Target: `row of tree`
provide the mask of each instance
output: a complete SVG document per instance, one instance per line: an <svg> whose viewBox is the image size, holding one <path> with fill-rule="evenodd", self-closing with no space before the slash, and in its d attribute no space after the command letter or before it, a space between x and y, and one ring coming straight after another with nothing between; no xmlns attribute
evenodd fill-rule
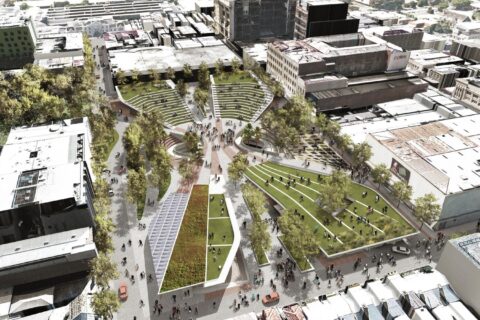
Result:
<svg viewBox="0 0 480 320"><path fill-rule="evenodd" d="M258 259L260 259L260 254L266 254L271 248L271 237L268 231L268 224L260 217L265 211L265 207L266 199L264 194L250 183L246 183L241 186L243 196L248 207L252 215L253 222L249 228L249 235L252 247Z"/></svg>
<svg viewBox="0 0 480 320"><path fill-rule="evenodd" d="M123 138L123 142L127 156L128 178L127 187L128 185L127 198L131 203L137 204L137 212L140 217L143 212L147 186L149 185L158 189L159 191L165 189L170 180L170 175L171 165L170 158L164 144L167 136L163 128L163 117L158 113L154 112L147 114L142 114L135 119L126 130ZM147 178L147 162L151 169ZM158 196L162 196L160 191Z"/></svg>

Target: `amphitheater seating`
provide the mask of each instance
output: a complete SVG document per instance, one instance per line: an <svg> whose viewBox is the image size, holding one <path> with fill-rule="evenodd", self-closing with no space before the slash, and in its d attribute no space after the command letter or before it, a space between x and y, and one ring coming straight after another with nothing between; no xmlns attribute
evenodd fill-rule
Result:
<svg viewBox="0 0 480 320"><path fill-rule="evenodd" d="M190 112L182 99L174 89L168 88L164 88L150 93L143 93L127 100L128 103L139 109L141 109L146 112L159 112L163 115L165 122L171 125L178 125L183 123L192 122L192 117Z"/></svg>
<svg viewBox="0 0 480 320"><path fill-rule="evenodd" d="M261 108L265 100L264 92L263 91L259 84L243 82L244 83L228 83L215 85L216 100L217 108L222 118L233 118L248 121L252 118L259 108Z"/></svg>

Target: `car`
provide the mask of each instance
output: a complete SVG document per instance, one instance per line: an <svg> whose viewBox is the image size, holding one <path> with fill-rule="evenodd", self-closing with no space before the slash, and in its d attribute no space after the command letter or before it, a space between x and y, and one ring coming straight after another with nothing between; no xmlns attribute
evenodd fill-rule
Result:
<svg viewBox="0 0 480 320"><path fill-rule="evenodd" d="M411 252L409 248L405 246L395 245L392 248L392 252L405 255L409 255Z"/></svg>
<svg viewBox="0 0 480 320"><path fill-rule="evenodd" d="M128 297L127 286L125 282L121 282L118 290L119 298L122 301L124 301L128 299Z"/></svg>
<svg viewBox="0 0 480 320"><path fill-rule="evenodd" d="M112 197L114 196L114 193L112 189L109 189L108 194L111 198Z"/></svg>
<svg viewBox="0 0 480 320"><path fill-rule="evenodd" d="M277 292L273 292L267 295L262 298L262 303L266 305L269 304L279 301L279 294Z"/></svg>

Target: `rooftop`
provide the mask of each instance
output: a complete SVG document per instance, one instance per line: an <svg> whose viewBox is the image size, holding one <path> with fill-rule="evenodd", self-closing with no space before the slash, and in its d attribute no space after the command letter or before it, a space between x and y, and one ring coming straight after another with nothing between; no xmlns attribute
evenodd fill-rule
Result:
<svg viewBox="0 0 480 320"><path fill-rule="evenodd" d="M439 190L445 194L458 192L480 186L480 115L472 115L404 128L392 129L381 132L373 133L372 137L429 181Z"/></svg>
<svg viewBox="0 0 480 320"><path fill-rule="evenodd" d="M198 68L201 63L204 62L213 67L218 58L223 61L225 65L230 65L230 61L234 58L238 58L225 44L218 45L218 41L213 41L212 46L207 46L209 44L207 39L202 39L200 43L203 47L179 49L164 46L143 48L115 50L110 52L111 64L114 70L122 69L128 75L131 70L136 69L141 73L146 73L150 69L154 69L160 72L165 72L169 66L178 71L183 70L183 65L186 63L190 64L193 69Z"/></svg>
<svg viewBox="0 0 480 320"><path fill-rule="evenodd" d="M90 162L90 154L89 145L91 140L89 126L87 118L64 120L60 123L30 127L21 127L12 129L4 146L0 158L0 211L12 209L24 205L34 203L44 203L62 199L74 198L77 204L81 204L86 201L83 186L83 161Z"/></svg>
<svg viewBox="0 0 480 320"><path fill-rule="evenodd" d="M475 233L473 234L467 235L459 238L450 240L451 243L460 251L464 254L480 269L480 233Z"/></svg>

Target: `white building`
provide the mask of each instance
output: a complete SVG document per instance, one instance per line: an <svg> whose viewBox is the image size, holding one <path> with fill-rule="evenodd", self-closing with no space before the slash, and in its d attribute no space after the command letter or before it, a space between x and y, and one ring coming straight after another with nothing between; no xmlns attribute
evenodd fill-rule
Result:
<svg viewBox="0 0 480 320"><path fill-rule="evenodd" d="M480 111L480 80L477 78L463 78L461 79L457 79L456 82L455 90L453 94L455 98L460 100L473 108L478 111Z"/></svg>
<svg viewBox="0 0 480 320"><path fill-rule="evenodd" d="M27 127L12 128L0 155L0 214L0 244L8 243L69 230L93 226L94 211L93 206L93 176L90 164L91 158L90 146L92 139L87 117L62 121L56 124Z"/></svg>
<svg viewBox="0 0 480 320"><path fill-rule="evenodd" d="M480 315L480 233L477 233L451 240L447 242L437 265L438 270L447 276L452 286L464 302L469 305Z"/></svg>
<svg viewBox="0 0 480 320"><path fill-rule="evenodd" d="M480 154L480 114L449 119L411 127L387 130L369 134L365 141L372 146L373 155L370 161L372 166L383 164L390 168L394 176L394 180L402 179L412 186L412 200L430 193L434 194L442 208L438 223L439 229L471 221L475 221L480 218Z"/></svg>

